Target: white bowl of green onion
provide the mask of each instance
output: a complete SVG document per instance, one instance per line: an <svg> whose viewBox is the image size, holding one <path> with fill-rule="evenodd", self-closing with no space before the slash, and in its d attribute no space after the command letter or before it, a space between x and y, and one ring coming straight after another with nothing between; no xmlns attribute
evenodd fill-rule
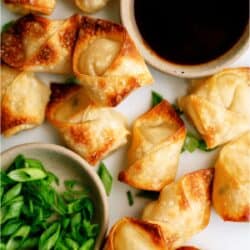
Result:
<svg viewBox="0 0 250 250"><path fill-rule="evenodd" d="M1 236L0 249L36 249L40 250L47 249L64 250L68 249L89 250L99 250L106 232L108 224L108 205L105 190L102 183L91 166L79 156L67 149L58 145L37 143L21 144L6 151L1 154L1 179L0 184L1 212L0 216Z"/></svg>

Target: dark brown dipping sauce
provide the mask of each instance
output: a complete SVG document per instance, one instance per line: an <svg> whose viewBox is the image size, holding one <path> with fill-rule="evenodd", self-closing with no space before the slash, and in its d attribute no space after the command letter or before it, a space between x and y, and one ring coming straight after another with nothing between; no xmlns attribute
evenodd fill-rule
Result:
<svg viewBox="0 0 250 250"><path fill-rule="evenodd" d="M228 51L239 39L243 33L249 20L249 0L158 0L134 0L135 16L137 25L146 43L161 57L169 61L180 64L188 64L190 65L204 63L214 59Z"/></svg>

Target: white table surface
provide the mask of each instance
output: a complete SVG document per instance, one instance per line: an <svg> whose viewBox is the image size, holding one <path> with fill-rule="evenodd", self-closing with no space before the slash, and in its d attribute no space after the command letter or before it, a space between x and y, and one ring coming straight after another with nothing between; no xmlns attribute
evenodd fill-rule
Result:
<svg viewBox="0 0 250 250"><path fill-rule="evenodd" d="M209 225L201 232L193 237L186 245L192 245L200 248L203 250L243 250L250 249L250 223L237 223L225 222L212 211ZM153 85L141 88L129 95L116 109L122 112L128 119L130 126L134 119L149 109L151 100L151 89L160 93L170 102L174 102L178 96L184 95L188 84L186 80L167 75L149 67L155 81ZM134 196L134 205L130 207L127 200L126 191L131 190L133 194L138 192L134 189L118 181L117 178L119 171L126 166L126 155L127 145L113 153L104 160L104 162L112 174L114 179L113 183L112 192L109 198L110 212L110 226L123 216L139 216L145 204L149 202L148 200ZM42 126L28 131L22 132L10 138L5 138L1 137L1 152L15 145L30 142L42 142L59 144L63 144L56 130L49 124L46 121ZM177 177L178 178L184 174L201 168L212 167L218 154L218 150L212 152L206 153L197 150L191 154L187 152L182 153L180 159ZM74 5L73 1L62 0L58 0L56 8L51 18L65 18L76 12L81 13ZM109 19L120 22L119 9L119 0L111 0L105 8L93 16ZM250 66L250 47L246 53L237 60L232 66ZM1 25L18 17L2 7ZM52 81L60 81L66 77L44 74L39 74L39 77L48 83Z"/></svg>

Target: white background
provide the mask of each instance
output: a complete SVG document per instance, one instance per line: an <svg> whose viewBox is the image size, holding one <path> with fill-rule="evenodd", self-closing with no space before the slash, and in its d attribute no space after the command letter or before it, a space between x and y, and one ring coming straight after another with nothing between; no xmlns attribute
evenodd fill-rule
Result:
<svg viewBox="0 0 250 250"><path fill-rule="evenodd" d="M212 211L210 222L206 229L193 237L186 245L192 245L200 248L203 250L243 250L250 249L250 223L235 223L225 222ZM169 102L173 103L177 97L185 94L188 83L186 80L170 76L159 72L150 67L150 70L155 80L154 84L135 91L119 105L116 109L122 112L128 119L130 126L134 119L149 109L151 100L151 91L152 89L162 94ZM104 161L113 176L113 185L112 192L109 198L110 212L110 226L117 220L124 216L140 216L142 209L149 200L137 197L134 197L134 205L130 207L127 200L126 191L130 189L134 195L138 191L122 183L117 180L118 172L126 166L126 153L127 147L123 147L110 155ZM1 151L16 145L29 142L44 142L48 143L63 144L59 136L54 128L45 122L42 126L19 134L10 138L1 138ZM186 173L202 168L213 166L219 150L208 153L204 153L200 151L196 151L192 154L185 152L181 154L177 178ZM66 18L76 12L82 13L73 4L74 1L62 0L58 0L56 8L51 18ZM94 15L99 17L113 20L118 22L120 21L119 12L119 0L111 0L107 6L101 11ZM250 66L250 47L247 52L231 66ZM2 12L1 25L18 17L2 7ZM43 74L39 74L39 77L48 83L52 81L59 81L64 79L65 77Z"/></svg>

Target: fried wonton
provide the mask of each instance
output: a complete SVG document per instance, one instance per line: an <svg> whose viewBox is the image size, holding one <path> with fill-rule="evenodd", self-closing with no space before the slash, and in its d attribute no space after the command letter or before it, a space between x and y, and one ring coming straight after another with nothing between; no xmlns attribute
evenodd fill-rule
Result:
<svg viewBox="0 0 250 250"><path fill-rule="evenodd" d="M213 175L213 168L208 169L204 169L185 175L177 182L166 186L161 192L158 200L150 203L144 210L142 218L143 220L160 225L162 229L165 239L171 246L174 249L179 247L192 236L202 230L208 225L210 217L211 193L211 187Z"/></svg>
<svg viewBox="0 0 250 250"><path fill-rule="evenodd" d="M119 180L125 182L134 187L146 190L159 191L167 184L173 181L176 175L179 157L185 139L186 131L183 121L181 119L176 113L172 106L166 101L162 101L162 102L144 114L135 121L133 128L132 142L128 152L128 161L129 165L127 169L123 171L119 174Z"/></svg>
<svg viewBox="0 0 250 250"><path fill-rule="evenodd" d="M1 133L6 136L10 136L19 132L23 130L29 129L35 127L39 125L44 121L45 111L46 105L49 99L50 92L49 87L40 81L30 72L21 72L10 68L2 64L1 69Z"/></svg>
<svg viewBox="0 0 250 250"><path fill-rule="evenodd" d="M79 154L91 164L94 165L100 160L112 151L125 144L127 141L128 130L126 128L126 120L120 113L111 108L100 107L94 104L88 97L85 92L84 88L78 85L68 84L52 84L51 87L52 94L47 110L47 119L57 128L58 128L66 143L70 148Z"/></svg>
<svg viewBox="0 0 250 250"><path fill-rule="evenodd" d="M225 145L222 149L215 165L215 175L213 187L213 205L218 214L226 221L234 221L239 222L250 221L250 131L233 141Z"/></svg>
<svg viewBox="0 0 250 250"><path fill-rule="evenodd" d="M75 0L75 4L83 11L87 13L93 13L99 10L105 6L107 4L108 0Z"/></svg>
<svg viewBox="0 0 250 250"><path fill-rule="evenodd" d="M56 0L4 0L4 2L7 8L11 11L17 13L24 14L33 13L49 15L53 12L54 9L56 4Z"/></svg>
<svg viewBox="0 0 250 250"><path fill-rule="evenodd" d="M152 77L142 57L139 53L124 27L107 20L95 19L87 17L83 17L73 57L73 68L74 72L86 89L93 100L100 104L108 106L115 106L129 94L133 90L139 87L152 82Z"/></svg>
<svg viewBox="0 0 250 250"><path fill-rule="evenodd" d="M189 94L179 99L179 106L187 115L191 120L199 132L206 142L209 149L225 143L235 138L250 129L250 68L245 68L233 68L224 70L210 77L195 82L190 90Z"/></svg>
<svg viewBox="0 0 250 250"><path fill-rule="evenodd" d="M167 250L171 248L166 248L166 243L160 226L156 224L132 218L123 218L117 222L112 228L109 234L104 250L163 250Z"/></svg>
<svg viewBox="0 0 250 250"><path fill-rule="evenodd" d="M50 20L44 17L29 14L17 20L14 25L2 34L1 55L1 59L7 64L17 69L38 72L46 72L64 74L72 73L72 55L75 43L77 37L78 27L80 19L79 15L74 15L67 19L63 20Z"/></svg>

